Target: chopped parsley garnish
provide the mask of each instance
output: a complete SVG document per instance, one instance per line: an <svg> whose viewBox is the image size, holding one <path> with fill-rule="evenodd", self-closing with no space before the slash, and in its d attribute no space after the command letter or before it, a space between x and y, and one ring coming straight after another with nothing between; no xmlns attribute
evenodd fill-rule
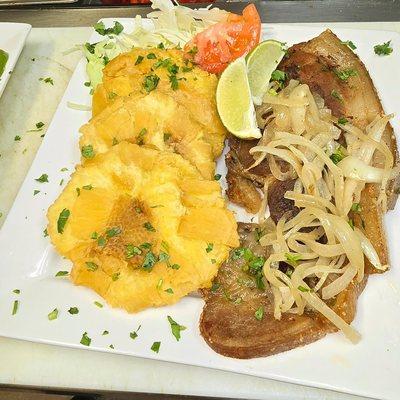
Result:
<svg viewBox="0 0 400 400"><path fill-rule="evenodd" d="M344 154L341 146L335 150L335 152L330 155L330 158L334 164L338 164L339 162L345 158L345 154Z"/></svg>
<svg viewBox="0 0 400 400"><path fill-rule="evenodd" d="M36 194L40 193L40 190L34 190L33 195L38 195Z"/></svg>
<svg viewBox="0 0 400 400"><path fill-rule="evenodd" d="M144 137L147 133L147 129L146 128L142 128L137 137L137 140L136 141L138 145L143 145L144 143Z"/></svg>
<svg viewBox="0 0 400 400"><path fill-rule="evenodd" d="M357 48L355 44L351 41L349 40L347 41L342 41L341 43L349 47L350 49L355 50Z"/></svg>
<svg viewBox="0 0 400 400"><path fill-rule="evenodd" d="M169 268L176 270L180 269L180 265L178 264L173 264L168 266L171 267Z"/></svg>
<svg viewBox="0 0 400 400"><path fill-rule="evenodd" d="M178 80L176 76L177 75L169 75L169 79L171 86L171 87L173 90L177 90L178 88Z"/></svg>
<svg viewBox="0 0 400 400"><path fill-rule="evenodd" d="M198 53L198 48L195 46L193 46L188 52L189 54L194 55Z"/></svg>
<svg viewBox="0 0 400 400"><path fill-rule="evenodd" d="M348 222L349 226L353 229L351 230L354 230L354 221L351 219L349 219Z"/></svg>
<svg viewBox="0 0 400 400"><path fill-rule="evenodd" d="M117 94L113 92L109 92L111 93L108 93L108 99L111 100L117 97Z"/></svg>
<svg viewBox="0 0 400 400"><path fill-rule="evenodd" d="M76 307L70 307L68 311L71 315L74 315L79 313L79 309Z"/></svg>
<svg viewBox="0 0 400 400"><path fill-rule="evenodd" d="M48 232L46 227L43 231L43 236L46 237L48 236Z"/></svg>
<svg viewBox="0 0 400 400"><path fill-rule="evenodd" d="M216 259L212 258L214 259L211 259L211 263L214 264L216 263Z"/></svg>
<svg viewBox="0 0 400 400"><path fill-rule="evenodd" d="M214 293L221 287L220 283L216 282L213 282L210 290L212 290L210 291Z"/></svg>
<svg viewBox="0 0 400 400"><path fill-rule="evenodd" d="M104 65L107 65L109 62L110 61L108 56L105 55L103 58L103 61Z"/></svg>
<svg viewBox="0 0 400 400"><path fill-rule="evenodd" d="M338 124L344 125L349 121L344 117L340 117L338 120Z"/></svg>
<svg viewBox="0 0 400 400"><path fill-rule="evenodd" d="M285 253L285 257L288 264L294 267L295 267L298 265L298 261L301 259L301 255L292 253Z"/></svg>
<svg viewBox="0 0 400 400"><path fill-rule="evenodd" d="M351 211L358 213L360 213L362 211L362 207L361 207L360 203L353 203L351 209Z"/></svg>
<svg viewBox="0 0 400 400"><path fill-rule="evenodd" d="M302 292L310 292L310 289L300 285L299 287L298 285L298 290Z"/></svg>
<svg viewBox="0 0 400 400"><path fill-rule="evenodd" d="M92 232L91 236L91 240L92 239L96 240L98 237L98 233L96 232Z"/></svg>
<svg viewBox="0 0 400 400"><path fill-rule="evenodd" d="M161 41L157 46L157 48L161 49L165 49L165 47L163 43Z"/></svg>
<svg viewBox="0 0 400 400"><path fill-rule="evenodd" d="M56 308L48 314L48 319L51 321L57 319L59 312L57 308Z"/></svg>
<svg viewBox="0 0 400 400"><path fill-rule="evenodd" d="M374 50L375 54L382 56L389 55L393 52L393 48L391 46L391 41L389 41L382 44L376 45L374 46Z"/></svg>
<svg viewBox="0 0 400 400"><path fill-rule="evenodd" d="M172 75L176 75L179 71L179 66L175 64L169 64L167 67L168 72Z"/></svg>
<svg viewBox="0 0 400 400"><path fill-rule="evenodd" d="M95 44L91 44L87 42L85 44L85 48L87 49L89 53L94 54L95 50Z"/></svg>
<svg viewBox="0 0 400 400"><path fill-rule="evenodd" d="M264 230L259 227L258 226L255 230L255 237L257 242L259 242L264 233Z"/></svg>
<svg viewBox="0 0 400 400"><path fill-rule="evenodd" d="M69 271L58 271L55 275L55 277L60 277L67 276L69 273Z"/></svg>
<svg viewBox="0 0 400 400"><path fill-rule="evenodd" d="M139 55L136 60L135 63L135 65L137 65L141 63L143 61L144 57L140 55Z"/></svg>
<svg viewBox="0 0 400 400"><path fill-rule="evenodd" d="M91 342L91 338L89 336L88 338L87 332L84 332L81 339L80 343L85 346L90 346Z"/></svg>
<svg viewBox="0 0 400 400"><path fill-rule="evenodd" d="M163 283L163 279L161 278L160 278L156 286L157 290L161 289Z"/></svg>
<svg viewBox="0 0 400 400"><path fill-rule="evenodd" d="M337 92L337 91L333 89L331 92L331 96L335 98L340 101L343 101L343 99L339 92Z"/></svg>
<svg viewBox="0 0 400 400"><path fill-rule="evenodd" d="M68 168L64 167L59 170L62 172L68 171Z"/></svg>
<svg viewBox="0 0 400 400"><path fill-rule="evenodd" d="M91 86L91 83L89 81L85 81L87 82L84 82L84 86L89 87Z"/></svg>
<svg viewBox="0 0 400 400"><path fill-rule="evenodd" d="M109 332L110 331L104 330L102 334L104 336L109 334Z"/></svg>
<svg viewBox="0 0 400 400"><path fill-rule="evenodd" d="M142 266L143 269L148 271L149 272L152 270L157 261L157 258L153 252L149 251L150 252L147 252L143 261Z"/></svg>
<svg viewBox="0 0 400 400"><path fill-rule="evenodd" d="M76 188L77 196L79 197L81 192L80 188L78 188L80 187Z"/></svg>
<svg viewBox="0 0 400 400"><path fill-rule="evenodd" d="M216 180L217 181L221 179L221 174L215 174L214 176L214 180Z"/></svg>
<svg viewBox="0 0 400 400"><path fill-rule="evenodd" d="M94 26L95 31L101 35L103 36L108 35L118 35L123 31L124 27L117 21L115 21L113 27L111 28L105 28L105 26L103 22L97 22Z"/></svg>
<svg viewBox="0 0 400 400"><path fill-rule="evenodd" d="M213 243L208 243L206 248L206 252L209 253L213 250L213 245L214 247Z"/></svg>
<svg viewBox="0 0 400 400"><path fill-rule="evenodd" d="M167 316L167 318L170 324L172 333L173 335L176 339L178 341L180 340L181 336L180 332L187 329L185 328L187 327L180 325L169 316Z"/></svg>
<svg viewBox="0 0 400 400"><path fill-rule="evenodd" d="M278 70L276 70L272 72L271 76L271 80L274 81L278 82L279 86L282 87L283 87L285 80L286 82L287 77L286 73L282 71Z"/></svg>
<svg viewBox="0 0 400 400"><path fill-rule="evenodd" d="M87 190L92 190L93 188L94 187L90 184L91 185L86 185L82 186L82 189Z"/></svg>
<svg viewBox="0 0 400 400"><path fill-rule="evenodd" d="M39 78L39 81L43 81L44 83L48 83L52 85L54 85L54 82L52 78L50 77L46 77L48 78Z"/></svg>
<svg viewBox="0 0 400 400"><path fill-rule="evenodd" d="M129 259L137 255L138 255L142 254L142 250L138 247L133 245L134 244L129 244L125 246L125 256L128 260Z"/></svg>
<svg viewBox="0 0 400 400"><path fill-rule="evenodd" d="M60 213L58 218L57 225L57 229L58 233L62 234L64 231L64 229L70 215L70 211L68 209L64 208Z"/></svg>
<svg viewBox="0 0 400 400"><path fill-rule="evenodd" d="M156 230L152 225L150 222L145 222L143 225L144 228L148 231L155 232Z"/></svg>
<svg viewBox="0 0 400 400"><path fill-rule="evenodd" d="M14 137L14 141L20 141L21 140L21 136L17 135Z"/></svg>
<svg viewBox="0 0 400 400"><path fill-rule="evenodd" d="M94 157L95 153L93 149L93 146L89 144L90 145L86 145L82 146L81 151L82 156L87 159L91 159Z"/></svg>
<svg viewBox="0 0 400 400"><path fill-rule="evenodd" d="M15 300L13 304L12 315L15 315L17 313L19 306L19 301L17 300Z"/></svg>
<svg viewBox="0 0 400 400"><path fill-rule="evenodd" d="M154 75L148 75L144 78L143 87L148 93L154 90L155 90L158 85L160 79L157 75L153 74Z"/></svg>
<svg viewBox="0 0 400 400"><path fill-rule="evenodd" d="M169 133L164 133L163 138L165 143L167 141L171 138L172 135Z"/></svg>
<svg viewBox="0 0 400 400"><path fill-rule="evenodd" d="M114 137L113 136L112 145L113 146L114 146L118 144L119 143L117 139Z"/></svg>
<svg viewBox="0 0 400 400"><path fill-rule="evenodd" d="M161 246L167 253L169 250L169 246L167 242L163 241L161 242Z"/></svg>
<svg viewBox="0 0 400 400"><path fill-rule="evenodd" d="M174 294L173 289L172 288L168 288L165 290L163 290L169 294Z"/></svg>
<svg viewBox="0 0 400 400"><path fill-rule="evenodd" d="M120 272L115 272L117 273L113 273L112 276L112 281L116 281L118 280L120 276Z"/></svg>
<svg viewBox="0 0 400 400"><path fill-rule="evenodd" d="M99 236L97 240L97 242L98 246L103 247L105 246L107 242L105 238L103 237L105 236Z"/></svg>
<svg viewBox="0 0 400 400"><path fill-rule="evenodd" d="M145 242L146 243L142 243L139 247L143 249L151 249L152 245L151 243Z"/></svg>
<svg viewBox="0 0 400 400"><path fill-rule="evenodd" d="M182 72L184 73L189 72L193 70L193 67L183 66L182 68Z"/></svg>
<svg viewBox="0 0 400 400"><path fill-rule="evenodd" d="M41 183L46 183L50 182L48 180L48 175L46 174L42 174L40 177L35 179L37 181Z"/></svg>
<svg viewBox="0 0 400 400"><path fill-rule="evenodd" d="M154 342L151 347L151 350L156 353L159 353L159 349L160 349L161 342L157 341L158 342Z"/></svg>
<svg viewBox="0 0 400 400"><path fill-rule="evenodd" d="M160 252L158 259L159 263L160 262L168 261L169 259L169 254L165 252Z"/></svg>
<svg viewBox="0 0 400 400"><path fill-rule="evenodd" d="M106 236L107 238L111 238L120 234L121 234L122 230L120 227L115 227L108 229L106 232Z"/></svg>
<svg viewBox="0 0 400 400"><path fill-rule="evenodd" d="M98 269L98 265L96 263L92 262L85 262L87 269L88 270L93 272L97 270Z"/></svg>
<svg viewBox="0 0 400 400"><path fill-rule="evenodd" d="M265 307L261 306L255 311L255 318L259 321L261 321L263 319L264 313L264 308Z"/></svg>
<svg viewBox="0 0 400 400"><path fill-rule="evenodd" d="M59 186L62 186L63 185L64 179L61 179L59 183Z"/></svg>
<svg viewBox="0 0 400 400"><path fill-rule="evenodd" d="M146 58L149 59L156 59L156 55L154 53L150 53L148 54L147 54Z"/></svg>
<svg viewBox="0 0 400 400"><path fill-rule="evenodd" d="M335 73L338 77L339 79L343 81L347 81L349 77L353 76L357 76L358 74L357 70L352 69L348 69L346 70L342 70L340 71L336 70Z"/></svg>
<svg viewBox="0 0 400 400"><path fill-rule="evenodd" d="M233 260L237 260L243 257L245 249L243 248L237 248L232 251L232 256L231 256Z"/></svg>
<svg viewBox="0 0 400 400"><path fill-rule="evenodd" d="M109 348L114 349L114 345L112 343L111 345L110 343Z"/></svg>
<svg viewBox="0 0 400 400"><path fill-rule="evenodd" d="M102 308L104 307L103 304L97 301L94 302L94 303L97 307Z"/></svg>
<svg viewBox="0 0 400 400"><path fill-rule="evenodd" d="M21 292L19 289L15 289L14 288L13 293L18 294L22 293Z"/></svg>

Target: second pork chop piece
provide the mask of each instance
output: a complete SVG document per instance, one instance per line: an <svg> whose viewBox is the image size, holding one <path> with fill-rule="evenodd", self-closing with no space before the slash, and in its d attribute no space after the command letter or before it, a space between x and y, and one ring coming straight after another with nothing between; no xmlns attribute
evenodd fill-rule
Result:
<svg viewBox="0 0 400 400"><path fill-rule="evenodd" d="M232 250L228 259L221 267L211 289L202 292L206 301L200 321L200 330L202 335L211 348L223 355L236 358L250 358L268 356L314 342L329 333L338 330L321 315L312 311L307 311L302 315L284 313L280 320L275 319L273 313L272 294L270 289L262 290L258 289L257 275L246 272L246 264L243 259L242 251ZM252 258L249 264L257 265L269 256L269 250L258 243L259 231L258 225L239 223L238 227L241 249L246 249L247 254L251 254ZM354 319L358 297L364 288L367 280L367 274L361 283L352 282L346 289L337 296L331 307L340 316L348 323ZM263 308L263 315L256 317L256 311Z"/></svg>

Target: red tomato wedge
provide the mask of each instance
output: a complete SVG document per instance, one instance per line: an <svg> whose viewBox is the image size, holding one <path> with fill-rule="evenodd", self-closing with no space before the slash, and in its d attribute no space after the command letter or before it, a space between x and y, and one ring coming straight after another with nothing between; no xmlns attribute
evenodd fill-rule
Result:
<svg viewBox="0 0 400 400"><path fill-rule="evenodd" d="M247 53L259 43L261 31L261 20L254 4L250 4L244 8L242 15L230 13L225 21L216 24L199 33L185 46L185 50L193 57L195 63L202 69L212 73L221 73L227 66L232 61Z"/></svg>

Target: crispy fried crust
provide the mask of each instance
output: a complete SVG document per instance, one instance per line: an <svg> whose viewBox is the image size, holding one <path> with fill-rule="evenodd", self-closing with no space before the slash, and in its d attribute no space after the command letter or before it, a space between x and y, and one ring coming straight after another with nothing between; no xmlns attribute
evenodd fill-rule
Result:
<svg viewBox="0 0 400 400"><path fill-rule="evenodd" d="M280 320L275 319L273 315L273 306L270 300L271 293L261 291L248 283L250 278L247 274L243 272L238 264L230 258L221 266L213 287L220 285L216 291L208 290L203 292L206 302L200 321L200 330L203 337L212 349L223 355L236 358L249 358L269 356L314 342L327 334L337 330L329 321L319 314L310 311L302 315L288 314L283 314ZM348 324L354 319L358 297L364 288L367 280L367 275L361 283L353 283L337 297L336 301L331 306ZM267 256L266 249L260 246L256 241L254 231L257 225L239 223L239 231L241 246L250 248L254 254ZM264 307L264 318L260 321L255 318L255 312L260 306Z"/></svg>

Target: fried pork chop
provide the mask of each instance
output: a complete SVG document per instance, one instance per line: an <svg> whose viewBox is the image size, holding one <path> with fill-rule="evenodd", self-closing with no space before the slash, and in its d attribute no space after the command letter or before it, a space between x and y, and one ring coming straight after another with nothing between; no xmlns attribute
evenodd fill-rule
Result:
<svg viewBox="0 0 400 400"><path fill-rule="evenodd" d="M243 271L243 266L233 250L230 257L221 267L212 289L204 293L206 303L201 317L200 326L201 333L208 344L217 352L229 357L246 358L268 356L314 342L329 333L337 330L325 317L308 309L303 315L283 314L280 320L275 319L273 313L273 299L270 292L258 289L253 277ZM295 79L310 86L311 91L321 96L336 118L344 117L363 130L383 110L368 72L357 56L330 31L326 31L308 42L296 45L289 49L287 56L277 68L286 72L288 79ZM261 196L258 190L270 179L267 201L272 219L276 222L289 211L293 217L297 212L293 202L283 198L285 191L293 189L293 181L278 181L274 179L266 159L254 169L247 170L254 161L248 150L256 145L258 141L241 141L231 136L229 140L230 150L226 156L228 189L227 193L230 200L244 207L251 212L257 212L261 203ZM367 184L360 201L362 212L354 216L355 225L365 227L364 231L376 250L382 263L388 263L386 243L382 222L382 213L376 205L378 190L377 185ZM366 261L366 274L360 283L354 280L339 294L327 304L349 324L354 319L358 297L366 285L368 274L374 270ZM257 243L256 226L249 224L240 224L239 231L242 248L248 248L256 256L268 257L268 250ZM396 143L392 128L388 125L382 138L390 149L397 165L398 159ZM392 181L388 187L388 207L393 209L397 196L398 181ZM354 69L359 72L344 82L337 74L338 69ZM372 164L381 168L383 161L377 153ZM256 313L262 306L264 311L263 319L256 318Z"/></svg>
<svg viewBox="0 0 400 400"><path fill-rule="evenodd" d="M220 268L211 290L204 291L206 303L200 321L200 330L202 335L211 348L223 355L236 358L248 358L268 356L292 349L315 341L336 330L321 314L311 311L307 311L302 315L283 313L280 320L274 319L273 310L272 293L267 290L258 290L255 277L243 271L243 259L235 257L237 253L233 249L228 259ZM361 283L354 282L338 295L334 303L329 306L349 324L353 319L356 311L357 299L365 286L367 279L367 275ZM268 258L268 248L260 246L257 240L256 224L249 224L239 223L238 229L240 238L241 248L249 249L256 257ZM260 321L255 317L255 313L261 306L264 310L263 317Z"/></svg>

